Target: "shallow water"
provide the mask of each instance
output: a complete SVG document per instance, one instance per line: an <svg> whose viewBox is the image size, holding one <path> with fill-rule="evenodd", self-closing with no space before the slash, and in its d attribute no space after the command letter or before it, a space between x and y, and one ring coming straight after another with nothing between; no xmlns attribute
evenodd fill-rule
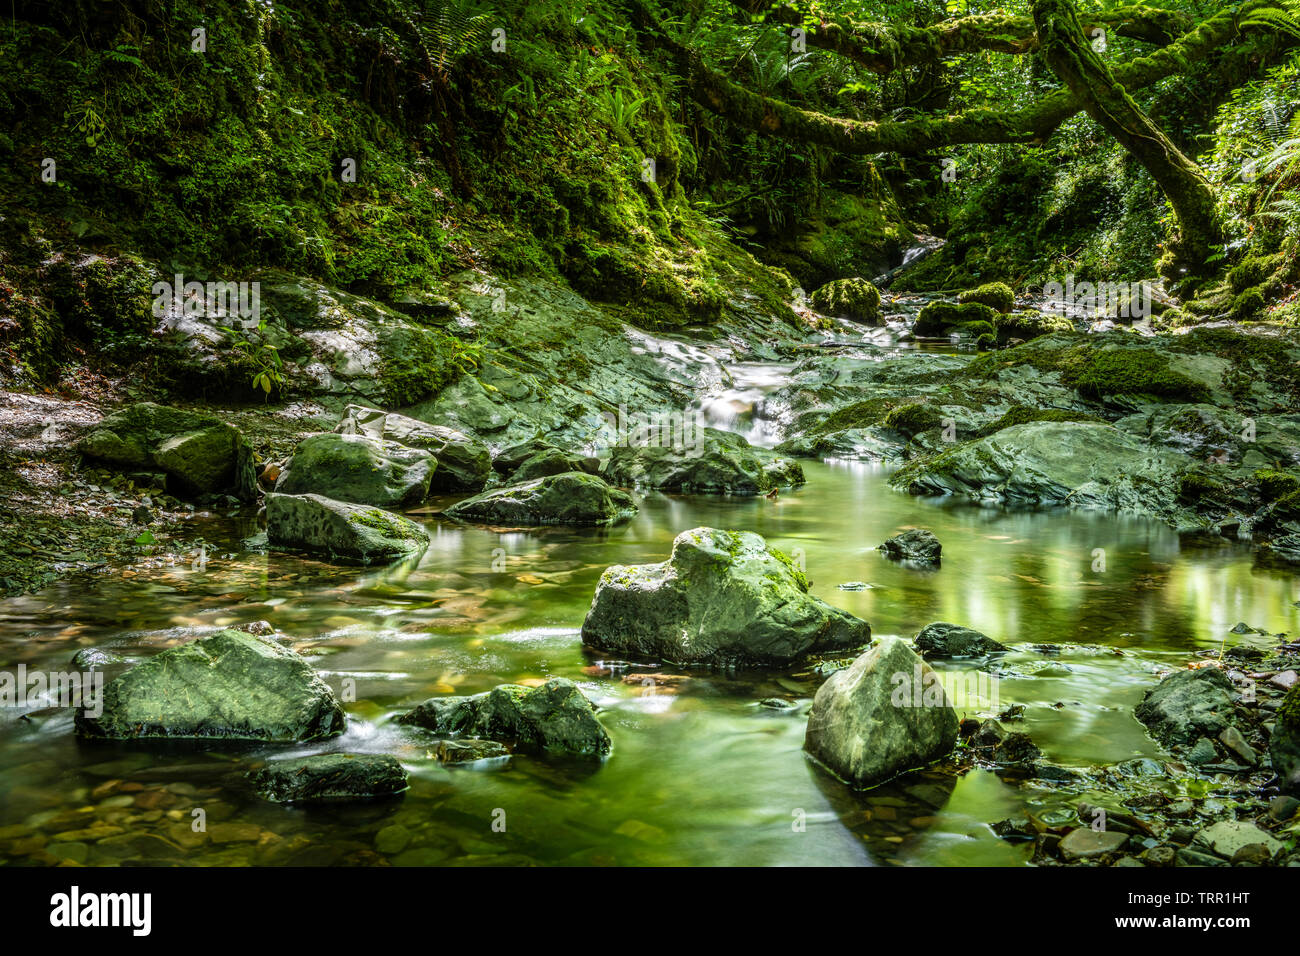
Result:
<svg viewBox="0 0 1300 956"><path fill-rule="evenodd" d="M801 752L805 707L819 681L809 673L695 673L673 695L583 652L577 631L605 566L663 560L676 533L701 524L756 532L805 563L815 594L870 621L875 634L906 636L935 619L970 625L1014 647L988 681L970 664L942 665L962 712L973 715L1023 703L1026 729L1053 763L1073 768L1159 754L1130 712L1159 669L1218 646L1239 619L1273 632L1296 630L1292 575L1253 568L1248 547L1227 542L1189 551L1172 531L1152 522L1072 511L1017 511L913 499L888 489L882 469L864 465L804 463L809 484L774 501L647 495L636 519L613 530L546 529L506 533L427 518L434 544L415 566L363 571L240 550L249 522L215 521L204 531L214 546L205 566L114 573L0 603L0 667L65 670L80 647L105 647L136 661L206 628L266 619L295 642L337 691L356 683L347 735L299 753L331 749L394 753L411 771L412 788L400 801L302 811L261 802L244 791L239 774L274 751L143 751L76 742L66 709L15 719L29 707L0 709L0 848L10 865L41 861L46 840L78 862L299 863L900 864L1023 865L1030 850L995 838L987 824L1031 809L1042 812L1078 799L1078 792L1005 782L990 771L919 773L865 795L853 795L808 762ZM573 678L599 705L615 746L612 758L598 768L515 757L502 766L446 769L429 756L424 735L391 723L391 717L434 693L475 693L509 681L538 681L553 675ZM940 570L918 571L885 562L873 546L909 525L932 528L945 546ZM755 704L772 696L798 702L798 710L772 711ZM206 813L208 833L192 832L195 807ZM1268 637L1229 635L1228 641L1272 645ZM857 580L872 587L847 592L836 585ZM1040 644L1089 645L1054 652Z"/></svg>

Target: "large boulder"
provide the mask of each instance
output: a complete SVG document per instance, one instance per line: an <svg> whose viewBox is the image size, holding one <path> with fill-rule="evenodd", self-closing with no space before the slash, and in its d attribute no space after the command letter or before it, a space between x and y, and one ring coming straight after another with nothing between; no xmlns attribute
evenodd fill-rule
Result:
<svg viewBox="0 0 1300 956"><path fill-rule="evenodd" d="M998 313L994 308L979 302L958 303L936 301L929 303L920 310L912 329L913 335L920 337L932 337L947 336L954 332L969 334L977 338L982 335L992 336L994 332L993 322Z"/></svg>
<svg viewBox="0 0 1300 956"><path fill-rule="evenodd" d="M809 717L804 746L808 753L846 783L859 788L873 787L909 770L920 768L950 753L957 740L959 719L934 671L902 640L891 636L861 655L847 668L836 672L817 690Z"/></svg>
<svg viewBox="0 0 1300 956"><path fill-rule="evenodd" d="M1052 505L1065 504L1136 512L1171 518L1179 514L1177 472L1186 465L1186 458L1106 424L1091 422L1042 421L1010 426L986 437L904 466L889 481L915 495L957 495L982 500L1021 504Z"/></svg>
<svg viewBox="0 0 1300 956"><path fill-rule="evenodd" d="M635 500L627 493L611 487L599 477L583 473L566 472L486 492L457 503L443 512L447 517L510 525L564 524L569 525L606 525L628 520L637 510Z"/></svg>
<svg viewBox="0 0 1300 956"><path fill-rule="evenodd" d="M491 454L486 444L451 428L430 424L402 415L357 405L348 405L335 431L340 434L358 434L374 439L398 444L430 453L437 459L437 467L433 474L429 488L430 492L480 491L485 487L492 470Z"/></svg>
<svg viewBox="0 0 1300 956"><path fill-rule="evenodd" d="M941 560L942 547L937 537L930 531L923 529L910 529L883 541L877 548L891 559L924 566L937 566Z"/></svg>
<svg viewBox="0 0 1300 956"><path fill-rule="evenodd" d="M370 799L394 796L407 790L409 785L406 771L396 759L389 755L336 753L327 753L270 762L264 767L246 774L248 781L259 795L272 802L289 803L315 803Z"/></svg>
<svg viewBox="0 0 1300 956"><path fill-rule="evenodd" d="M80 454L121 467L164 471L174 481L178 491L199 494L226 493L245 501L255 500L257 488L251 448L238 430L211 415L168 407L146 402L127 407L106 417L77 444Z"/></svg>
<svg viewBox="0 0 1300 956"><path fill-rule="evenodd" d="M535 689L509 683L477 695L432 698L397 718L398 722L423 728L439 735L495 741L509 744L515 751L604 757L610 753L612 746L609 736L595 715L594 707L573 682L562 678L553 678Z"/></svg>
<svg viewBox="0 0 1300 956"><path fill-rule="evenodd" d="M802 482L802 470L782 473L768 468L768 463L758 456L743 437L705 427L696 442L676 446L661 444L622 446L614 448L605 471L606 479L616 485L641 487L670 492L727 494L741 496L752 496L767 492L784 478L787 483Z"/></svg>
<svg viewBox="0 0 1300 956"><path fill-rule="evenodd" d="M1277 718L1269 744L1269 752L1273 768L1280 779L1280 784L1284 792L1300 796L1300 682L1287 692L1277 713Z"/></svg>
<svg viewBox="0 0 1300 956"><path fill-rule="evenodd" d="M439 463L429 452L360 434L321 433L309 436L300 443L276 482L275 492L288 495L314 494L346 502L396 508L416 505L428 497L432 477Z"/></svg>
<svg viewBox="0 0 1300 956"><path fill-rule="evenodd" d="M935 622L926 626L915 636L914 643L916 650L928 659L968 657L977 657L1008 650L1005 646L984 634L973 629L945 622Z"/></svg>
<svg viewBox="0 0 1300 956"><path fill-rule="evenodd" d="M76 729L82 737L121 740L196 738L293 743L337 736L345 730L346 718L339 700L302 657L272 640L236 630L224 630L162 652L108 683L97 706L81 708L75 719Z"/></svg>
<svg viewBox="0 0 1300 956"><path fill-rule="evenodd" d="M880 324L880 293L872 283L862 278L834 279L813 292L810 300L813 308L824 315L848 318L854 321L875 325Z"/></svg>
<svg viewBox="0 0 1300 956"><path fill-rule="evenodd" d="M406 518L375 507L336 501L317 495L300 495L270 494L266 498L267 541L272 547L303 551L348 563L370 564L388 562L422 553L429 543L429 534L423 527Z"/></svg>
<svg viewBox="0 0 1300 956"><path fill-rule="evenodd" d="M1147 693L1134 712L1155 739L1167 747L1192 745L1199 737L1216 738L1228 727L1233 716L1233 683L1219 668L1208 667L1194 670L1180 670L1167 677Z"/></svg>
<svg viewBox="0 0 1300 956"><path fill-rule="evenodd" d="M808 653L860 647L870 639L869 624L809 594L806 577L783 553L769 547L757 534L698 528L677 535L668 561L657 564L609 567L602 575L581 631L585 644L626 657L663 660L682 665L786 665Z"/></svg>

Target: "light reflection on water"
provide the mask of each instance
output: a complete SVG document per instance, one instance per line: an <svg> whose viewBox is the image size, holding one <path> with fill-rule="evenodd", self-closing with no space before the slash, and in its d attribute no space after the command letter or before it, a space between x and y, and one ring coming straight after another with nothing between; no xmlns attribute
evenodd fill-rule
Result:
<svg viewBox="0 0 1300 956"><path fill-rule="evenodd" d="M310 811L263 804L243 791L239 774L267 752L202 754L182 746L160 755L76 743L67 713L16 723L14 710L0 711L0 848L20 832L60 842L58 834L78 830L65 811L100 806L77 820L104 818L125 832L85 847L86 862L230 863L1023 864L1029 851L993 837L986 824L1066 797L1006 783L986 770L955 780L940 773L914 775L864 797L853 795L809 764L802 755L803 714L756 707L765 696L807 701L817 681L791 673L699 673L675 696L594 667L600 656L583 654L577 633L601 570L612 564L663 560L676 533L699 524L754 531L793 555L802 553L816 594L872 622L874 634L910 636L927 622L947 620L979 629L1014 648L996 667L1000 707L1026 704L1024 728L1052 762L1066 767L1160 755L1131 716L1132 708L1160 669L1216 646L1239 619L1270 631L1295 631L1297 595L1290 574L1253 569L1246 546L1231 543L1184 551L1174 531L1146 521L1072 511L1028 512L919 500L892 492L879 467L805 463L809 485L775 501L647 496L637 518L613 530L502 532L428 519L434 542L418 564L382 570L343 569L281 555L214 556L203 570L105 575L93 586L59 585L38 595L0 603L0 665L64 669L81 646L107 647L138 661L193 632L168 628L215 627L264 619L292 639L337 690L348 677L357 685L349 732L328 748L394 753L412 772L412 790L398 802ZM391 716L434 693L471 693L508 681L532 681L558 675L579 680L614 738L614 756L602 768L512 758L503 769L447 769L429 757L425 739L392 723ZM874 550L881 540L908 525L934 529L945 551L937 571L899 567ZM251 840L177 849L192 806L203 805L211 820L257 824ZM142 786L132 807L91 792L111 779ZM399 825L409 833L400 850L375 851L376 834ZM972 674L970 664L943 664L944 681L955 690ZM226 527L221 547L234 550L249 527ZM494 810L505 810L506 832L493 832ZM145 807L181 815L184 823L153 816ZM1093 571L1096 549L1105 549L1105 572ZM837 585L858 580L873 586L842 592ZM10 863L35 862L10 847ZM1230 637L1268 647L1268 637Z"/></svg>

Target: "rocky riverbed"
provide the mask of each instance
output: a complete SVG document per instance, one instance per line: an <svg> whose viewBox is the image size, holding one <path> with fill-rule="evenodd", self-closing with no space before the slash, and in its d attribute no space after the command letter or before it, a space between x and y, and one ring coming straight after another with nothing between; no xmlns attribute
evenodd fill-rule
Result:
<svg viewBox="0 0 1300 956"><path fill-rule="evenodd" d="M739 311L707 337L649 335L541 283L510 287L507 310L470 281L436 315L477 328L476 369L423 398L382 370L415 350L419 322L375 304L288 282L275 286L273 322L312 348L288 369L286 395L262 409L152 402L120 381L78 393L4 396L8 497L1 611L7 664L49 669L74 663L110 678L102 714L76 716L48 700L8 707L0 763L8 772L0 852L16 863L196 862L664 862L724 851L701 830L727 814L722 831L761 820L760 835L730 859L806 861L810 845L842 862L1017 862L1160 866L1292 863L1297 807L1296 610L1290 564L1300 553L1300 417L1293 414L1300 346L1289 336L1217 327L1177 336L1048 320L983 293L952 311L844 287L813 300L833 315L800 332ZM177 324L194 363L220 363L215 343ZM576 788L589 819L579 824L557 807L563 790ZM730 772L693 799L678 784L722 768ZM315 818L285 817L280 806L327 804ZM519 830L492 828L494 809L528 820ZM673 802L689 822L672 832Z"/></svg>

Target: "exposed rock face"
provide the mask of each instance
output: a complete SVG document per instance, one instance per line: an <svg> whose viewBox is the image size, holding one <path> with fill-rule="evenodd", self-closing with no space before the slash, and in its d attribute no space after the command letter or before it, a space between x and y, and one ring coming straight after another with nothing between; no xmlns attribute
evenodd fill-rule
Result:
<svg viewBox="0 0 1300 956"><path fill-rule="evenodd" d="M626 520L636 513L636 504L631 495L610 486L599 477L582 473L567 472L489 491L457 503L444 512L448 517L512 525L564 524L569 525L607 525Z"/></svg>
<svg viewBox="0 0 1300 956"><path fill-rule="evenodd" d="M409 788L407 773L396 759L388 755L366 754L330 753L270 762L266 767L251 772L246 776L258 794L273 802L290 803L312 803L370 799L394 796Z"/></svg>
<svg viewBox="0 0 1300 956"><path fill-rule="evenodd" d="M357 405L348 405L344 411L336 432L340 434L357 434L427 452L436 458L437 464L429 486L429 492L469 491L476 492L482 490L491 474L491 454L485 444L454 429L426 423L406 416Z"/></svg>
<svg viewBox="0 0 1300 956"><path fill-rule="evenodd" d="M936 536L930 531L923 529L910 529L888 539L880 545L879 549L889 558L919 565L936 566L940 563L942 547Z"/></svg>
<svg viewBox="0 0 1300 956"><path fill-rule="evenodd" d="M612 746L609 736L595 715L594 707L571 680L555 677L538 688L507 684L478 695L432 698L398 718L399 722L424 728L436 734L509 743L515 751L603 757L610 753Z"/></svg>
<svg viewBox="0 0 1300 956"><path fill-rule="evenodd" d="M858 657L850 667L832 674L817 692L810 712L804 749L842 780L858 788L873 787L909 770L920 768L950 753L958 737L959 720L934 671L899 638L887 638Z"/></svg>
<svg viewBox="0 0 1300 956"><path fill-rule="evenodd" d="M807 580L785 555L768 547L762 536L698 527L677 536L669 560L658 564L609 567L602 575L581 631L584 642L591 646L637 659L660 659L683 665L784 665L811 653L860 647L870 639L869 624L809 594Z"/></svg>
<svg viewBox="0 0 1300 956"><path fill-rule="evenodd" d="M92 708L83 708L76 716L76 729L82 737L125 740L198 738L292 743L331 737L344 732L346 718L338 699L301 656L271 640L231 629L164 651L110 682L103 691L102 714L92 716Z"/></svg>
<svg viewBox="0 0 1300 956"><path fill-rule="evenodd" d="M1179 457L1106 424L1085 422L1035 422L1005 428L995 434L901 469L890 481L913 494L932 495L956 494L976 499L1021 504L1066 504L1169 515L1178 511L1175 471Z"/></svg>
<svg viewBox="0 0 1300 956"><path fill-rule="evenodd" d="M922 629L914 639L915 649L928 659L964 657L976 657L1008 650L1005 646L980 632L969 628L944 622L934 622Z"/></svg>
<svg viewBox="0 0 1300 956"><path fill-rule="evenodd" d="M257 488L251 450L239 431L214 416L142 402L107 416L77 444L81 454L121 467L161 470L176 482L179 490L200 494L227 493L247 502L255 499Z"/></svg>
<svg viewBox="0 0 1300 956"><path fill-rule="evenodd" d="M757 455L743 437L705 427L702 437L694 447L655 445L614 448L605 473L607 480L616 485L642 487L669 492L726 494L741 496L751 496L767 492L777 483L803 483L802 470L784 469L768 470L769 463Z"/></svg>
<svg viewBox="0 0 1300 956"><path fill-rule="evenodd" d="M1219 668L1176 671L1147 693L1134 712L1137 719L1146 725L1152 736L1166 747L1191 745L1200 737L1215 738L1227 728L1233 715L1233 686L1231 681Z"/></svg>
<svg viewBox="0 0 1300 956"><path fill-rule="evenodd" d="M421 526L404 517L373 507L336 501L317 495L300 495L270 494L266 498L267 542L274 547L305 551L345 563L367 564L389 562L421 553L429 543L429 533Z"/></svg>
<svg viewBox="0 0 1300 956"><path fill-rule="evenodd" d="M810 298L812 306L824 315L847 318L854 321L875 325L880 324L880 293L871 282L861 278L834 279L815 291Z"/></svg>
<svg viewBox="0 0 1300 956"><path fill-rule="evenodd" d="M511 475L512 484L568 472L592 472L593 459L568 453L557 449L546 449L537 452L523 460Z"/></svg>
<svg viewBox="0 0 1300 956"><path fill-rule="evenodd" d="M295 495L312 494L352 503L399 508L418 504L428 497L432 477L438 465L437 460L426 451L358 434L321 433L307 437L300 443L276 483L275 490L278 494Z"/></svg>

